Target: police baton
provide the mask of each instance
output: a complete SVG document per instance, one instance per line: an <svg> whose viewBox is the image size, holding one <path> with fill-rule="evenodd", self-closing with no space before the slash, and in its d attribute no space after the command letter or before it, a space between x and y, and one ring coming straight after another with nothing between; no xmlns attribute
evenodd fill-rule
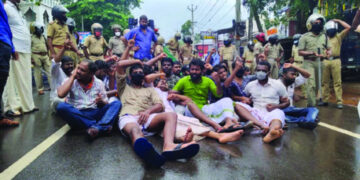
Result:
<svg viewBox="0 0 360 180"><path fill-rule="evenodd" d="M321 62L321 58L319 57L317 57L318 65L318 71L319 75L318 78L319 76L318 80L319 88L318 87L319 91L320 97L320 102L322 102L322 82L321 84L322 80L322 75ZM320 48L318 48L318 55L320 55L321 51L320 53Z"/></svg>

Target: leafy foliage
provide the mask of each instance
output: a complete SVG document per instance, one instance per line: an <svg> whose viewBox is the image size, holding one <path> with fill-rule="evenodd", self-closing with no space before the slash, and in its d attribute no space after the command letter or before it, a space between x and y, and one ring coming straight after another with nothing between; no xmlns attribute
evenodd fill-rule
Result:
<svg viewBox="0 0 360 180"><path fill-rule="evenodd" d="M76 26L77 30L81 30L81 23L83 18L84 26L84 31L91 31L91 25L96 22L102 24L103 28L103 34L106 39L109 39L114 34L111 30L111 24L120 24L123 28L123 30L127 28L128 24L127 19L132 16L130 10L131 9L135 8L140 6L141 0L81 0L70 4L66 6L69 10L68 16L73 18L76 22Z"/></svg>
<svg viewBox="0 0 360 180"><path fill-rule="evenodd" d="M191 35L191 32L192 24L190 20L187 20L181 27L181 33L184 35L182 36Z"/></svg>

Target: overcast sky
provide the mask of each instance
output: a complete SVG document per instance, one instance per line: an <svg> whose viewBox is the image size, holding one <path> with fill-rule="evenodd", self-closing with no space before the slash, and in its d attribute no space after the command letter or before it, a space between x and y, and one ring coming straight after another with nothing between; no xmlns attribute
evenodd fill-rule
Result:
<svg viewBox="0 0 360 180"><path fill-rule="evenodd" d="M235 19L235 0L143 0L140 8L133 9L132 13L136 19L140 16L144 14L148 16L149 19L154 19L155 23L155 27L159 29L160 34L168 41L177 31L180 32L182 24L191 19L191 14L187 7L193 4L195 9L196 5L197 7L194 13L195 27L195 33L211 29L216 30L231 27L232 25L232 19ZM246 8L242 7L242 19L246 19L248 15Z"/></svg>

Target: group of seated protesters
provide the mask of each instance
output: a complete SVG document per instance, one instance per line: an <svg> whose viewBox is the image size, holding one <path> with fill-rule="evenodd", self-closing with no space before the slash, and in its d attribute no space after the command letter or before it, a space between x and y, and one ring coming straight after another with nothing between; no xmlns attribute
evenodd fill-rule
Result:
<svg viewBox="0 0 360 180"><path fill-rule="evenodd" d="M76 68L72 59L63 55L64 49L52 61L51 71L52 75L51 100L56 113L69 124L72 129L85 130L89 137L93 139L103 134L108 134L112 132L114 123L117 123L119 129L124 136L128 137L135 152L146 164L156 167L160 167L167 161L191 158L199 152L200 146L195 142L206 137L212 138L223 144L239 140L246 129L255 128L261 129L264 135L263 142L269 143L282 136L285 122L297 122L300 126L312 129L316 127L317 123L318 110L314 108L297 108L293 106L294 88L306 82L310 75L305 70L286 63L283 69L282 77L278 80L269 78L270 70L270 64L265 60L258 62L255 75L249 75L241 60L235 60L232 67L232 73L228 75L228 69L225 64L220 64L213 67L198 59L192 60L188 67L181 67L180 63L174 62L163 53L147 62L127 58L128 52L134 45L134 41L130 40L123 56L117 61L111 59L107 61L99 60L94 62L90 60L83 60ZM145 137L159 133L163 139L162 154L158 153L153 146ZM157 63L161 61L161 69L156 71ZM69 43L67 39L64 47Z"/></svg>

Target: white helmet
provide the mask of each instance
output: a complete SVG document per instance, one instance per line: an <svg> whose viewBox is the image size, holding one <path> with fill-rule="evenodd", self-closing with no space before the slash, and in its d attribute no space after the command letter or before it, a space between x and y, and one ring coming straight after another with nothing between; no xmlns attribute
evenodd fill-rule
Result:
<svg viewBox="0 0 360 180"><path fill-rule="evenodd" d="M314 14L310 15L306 22L306 26L309 32L312 28L312 22L313 24L316 20L320 19L324 24L326 20L324 16L320 14L316 13L312 13Z"/></svg>
<svg viewBox="0 0 360 180"><path fill-rule="evenodd" d="M325 28L326 30L333 29L338 29L338 24L335 22L331 20L329 21L325 24Z"/></svg>

